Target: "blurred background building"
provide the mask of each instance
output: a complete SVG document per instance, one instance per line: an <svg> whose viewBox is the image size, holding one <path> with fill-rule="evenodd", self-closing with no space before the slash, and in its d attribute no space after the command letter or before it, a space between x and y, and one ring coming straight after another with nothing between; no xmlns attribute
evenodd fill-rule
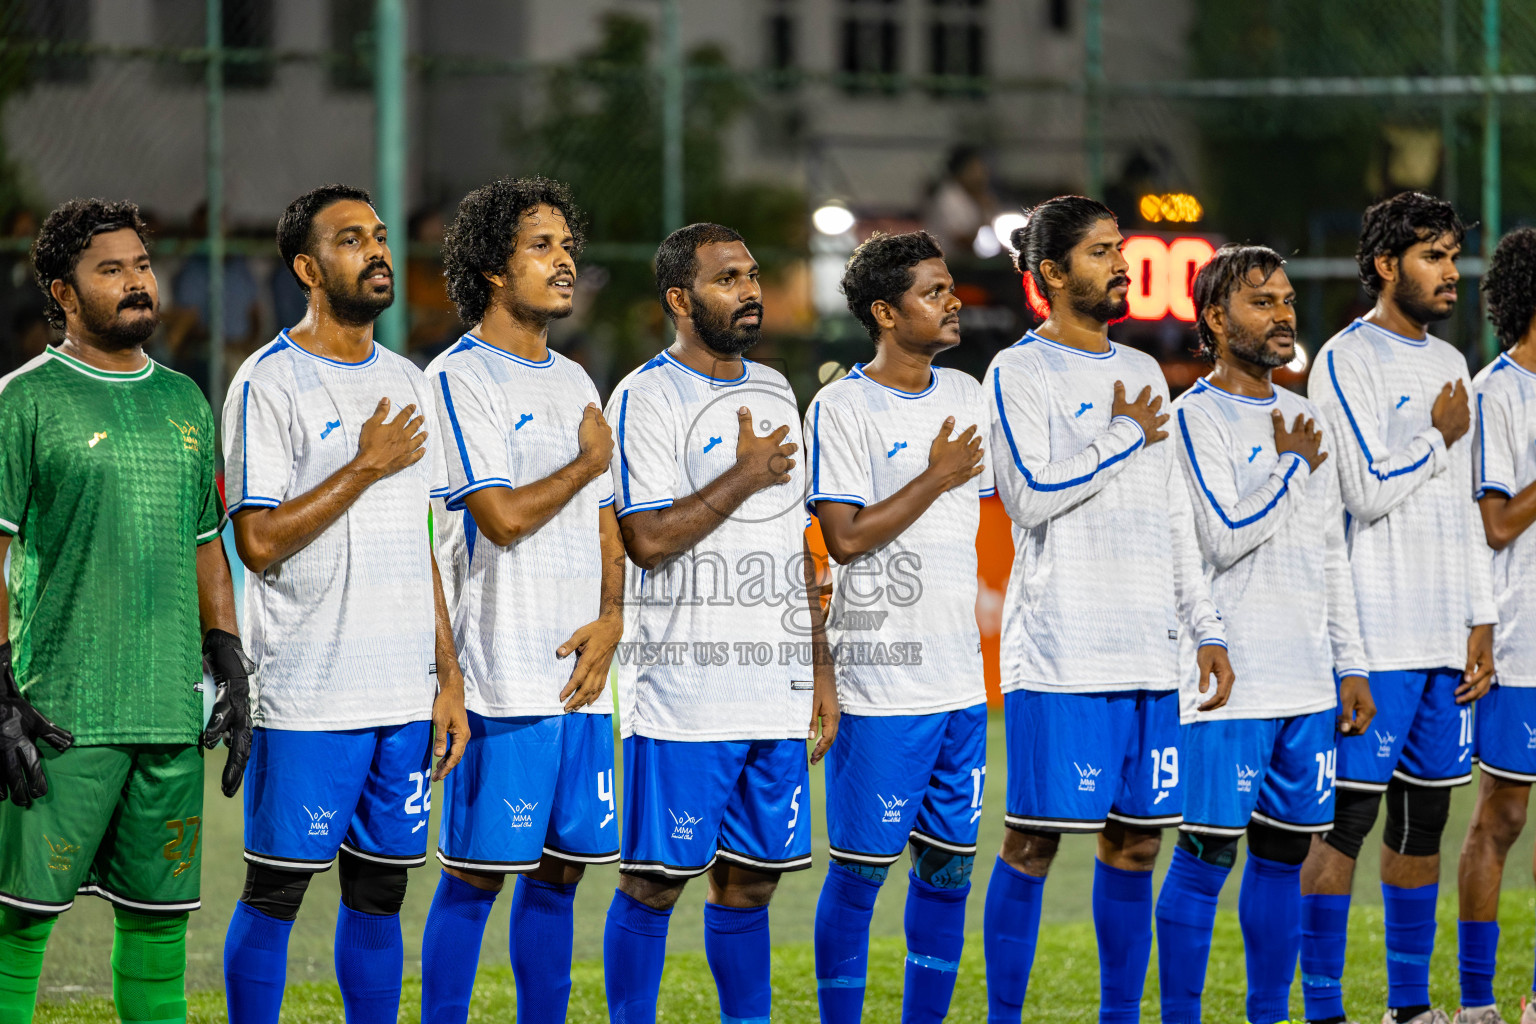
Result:
<svg viewBox="0 0 1536 1024"><path fill-rule="evenodd" d="M768 341L759 354L784 364L808 398L816 381L869 354L834 285L846 252L871 231L927 227L942 239L962 287L965 344L946 360L976 372L1035 319L1002 243L1027 206L1064 190L1100 196L1116 210L1130 236L1136 304L1115 336L1157 354L1177 388L1201 371L1189 358L1188 279L1211 246L1227 239L1267 242L1288 255L1302 296L1302 337L1311 351L1365 306L1350 260L1362 207L1402 188L1426 188L1453 199L1474 229L1463 268L1475 279L1490 226L1509 228L1536 212L1531 100L1536 90L1536 7L1499 0L1290 0L1283 4L1192 0L571 0L559 5L511 0L0 0L0 369L14 367L49 339L24 256L39 215L66 197L89 194L135 199L153 218L165 319L155 355L220 391L239 361L302 313L302 298L276 260L271 228L288 199L336 179L372 187L393 230L404 302L379 337L424 362L462 331L443 287L435 252L462 193L497 175L543 173L570 181L592 218L576 316L558 326L556 342L606 386L667 342L648 262L661 236L687 220L718 219L743 231L765 269ZM1487 354L1473 279L1456 316L1440 330L1479 364Z"/></svg>

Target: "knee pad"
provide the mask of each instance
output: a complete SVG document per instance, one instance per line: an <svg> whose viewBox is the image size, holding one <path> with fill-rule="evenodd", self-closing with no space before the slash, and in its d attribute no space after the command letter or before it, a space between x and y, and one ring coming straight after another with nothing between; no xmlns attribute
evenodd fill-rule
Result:
<svg viewBox="0 0 1536 1024"><path fill-rule="evenodd" d="M1365 839L1373 827L1378 813L1381 793L1343 788L1337 788L1336 792L1334 821L1331 830L1322 836L1325 842L1349 858L1357 860Z"/></svg>
<svg viewBox="0 0 1536 1024"><path fill-rule="evenodd" d="M944 889L962 889L969 885L975 861L975 854L960 854L936 848L914 838L909 845L913 874L927 884Z"/></svg>
<svg viewBox="0 0 1536 1024"><path fill-rule="evenodd" d="M294 921L304 894L312 877L312 873L288 871L248 862L246 878L241 901L270 917L290 922Z"/></svg>
<svg viewBox="0 0 1536 1024"><path fill-rule="evenodd" d="M1387 813L1383 841L1390 849L1407 856L1430 856L1439 853L1441 839L1448 817L1451 793L1449 787L1430 787L1410 783L1394 778L1387 791Z"/></svg>
<svg viewBox="0 0 1536 1024"><path fill-rule="evenodd" d="M408 878L407 869L403 866L366 860L343 850L339 857L339 875L342 903L353 911L380 916L390 916L398 913L404 901Z"/></svg>
<svg viewBox="0 0 1536 1024"><path fill-rule="evenodd" d="M1300 832L1278 828L1257 822L1251 822L1248 827L1247 834L1250 853L1265 860L1292 866L1303 863L1311 846L1311 833Z"/></svg>
<svg viewBox="0 0 1536 1024"><path fill-rule="evenodd" d="M1177 845L1207 864L1229 870L1235 862L1239 836L1224 836L1180 830Z"/></svg>
<svg viewBox="0 0 1536 1024"><path fill-rule="evenodd" d="M876 865L834 858L832 862L835 867L847 871L860 878L878 885L883 885L889 873L889 865Z"/></svg>

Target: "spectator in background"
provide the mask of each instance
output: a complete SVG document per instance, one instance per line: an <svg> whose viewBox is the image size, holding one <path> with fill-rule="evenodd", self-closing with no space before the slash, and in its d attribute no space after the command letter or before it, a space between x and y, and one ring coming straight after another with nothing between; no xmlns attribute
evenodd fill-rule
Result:
<svg viewBox="0 0 1536 1024"><path fill-rule="evenodd" d="M163 314L170 367L190 376L208 390L208 347L210 339L210 262L206 251L189 255L172 278L170 308ZM263 341L259 291L249 260L241 253L226 253L223 263L224 273L222 314L227 376ZM208 236L208 206L203 202L194 211L188 227L188 241L194 244Z"/></svg>
<svg viewBox="0 0 1536 1024"><path fill-rule="evenodd" d="M0 325L4 325L7 331L0 343L0 374L8 373L42 351L37 346L39 324L43 346L51 336L43 315L43 299L33 280L27 249L39 226L35 213L28 208L20 208L11 213L5 223L3 248L0 252Z"/></svg>
<svg viewBox="0 0 1536 1024"><path fill-rule="evenodd" d="M980 147L962 143L951 150L946 164L946 177L937 185L930 198L924 217L926 230L940 239L946 250L968 253L972 251L978 230L985 225L989 225L999 209L999 202L991 187L991 171L985 156Z"/></svg>
<svg viewBox="0 0 1536 1024"><path fill-rule="evenodd" d="M423 367L459 338L463 330L453 302L449 298L440 255L446 225L441 211L434 207L419 209L408 220L409 253L396 253L396 259L407 255L407 282L406 295L409 311L408 356Z"/></svg>

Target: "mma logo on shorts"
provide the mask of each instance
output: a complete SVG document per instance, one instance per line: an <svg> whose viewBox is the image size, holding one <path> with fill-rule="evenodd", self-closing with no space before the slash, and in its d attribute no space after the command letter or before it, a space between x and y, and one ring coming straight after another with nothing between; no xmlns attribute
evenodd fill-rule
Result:
<svg viewBox="0 0 1536 1024"><path fill-rule="evenodd" d="M1392 749L1396 739L1395 735L1388 733L1383 733L1378 730L1372 730L1378 741L1378 757L1390 757L1392 754Z"/></svg>
<svg viewBox="0 0 1536 1024"><path fill-rule="evenodd" d="M534 822L532 812L537 808L537 802L529 802L525 800L521 800L515 805L503 798L503 802L509 808L511 828L531 828Z"/></svg>
<svg viewBox="0 0 1536 1024"><path fill-rule="evenodd" d="M1527 733L1528 738L1527 747L1528 750L1536 750L1536 730L1528 723L1522 723Z"/></svg>
<svg viewBox="0 0 1536 1024"><path fill-rule="evenodd" d="M313 836L329 836L330 821L337 812L333 810L329 812L320 806L317 811L312 811L306 805L304 809L310 820L308 835Z"/></svg>
<svg viewBox="0 0 1536 1024"><path fill-rule="evenodd" d="M891 823L900 824L902 820L902 814L901 810L907 803L907 799L900 799L893 795L889 800L877 793L877 798L883 806L882 823Z"/></svg>
<svg viewBox="0 0 1536 1024"><path fill-rule="evenodd" d="M694 837L693 826L701 822L701 818L695 817L685 812L680 815L669 808L668 812L675 824L670 838L691 841Z"/></svg>
<svg viewBox="0 0 1536 1024"><path fill-rule="evenodd" d="M1084 766L1073 763L1079 777L1078 791L1085 792L1096 792L1096 780L1102 770L1091 765Z"/></svg>
<svg viewBox="0 0 1536 1024"><path fill-rule="evenodd" d="M1258 773L1256 769L1239 763L1236 767L1237 779L1237 791L1243 793L1251 792L1254 779Z"/></svg>
<svg viewBox="0 0 1536 1024"><path fill-rule="evenodd" d="M48 865L49 869L58 871L67 872L73 868L71 857L80 851L80 846L69 842L63 838L49 839L45 834L44 839L51 851L51 857Z"/></svg>

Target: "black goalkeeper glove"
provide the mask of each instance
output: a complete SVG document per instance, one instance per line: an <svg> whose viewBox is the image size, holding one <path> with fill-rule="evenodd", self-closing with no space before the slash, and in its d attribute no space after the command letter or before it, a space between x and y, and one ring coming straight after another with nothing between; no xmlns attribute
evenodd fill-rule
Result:
<svg viewBox="0 0 1536 1024"><path fill-rule="evenodd" d="M240 787L252 743L252 727L249 703L249 676L255 667L245 653L238 637L220 629L210 629L204 637L203 654L209 671L216 683L216 697L211 716L202 736L202 745L212 750L222 739L230 749L222 775L221 788L226 797L233 797Z"/></svg>
<svg viewBox="0 0 1536 1024"><path fill-rule="evenodd" d="M36 743L40 738L62 753L75 743L73 735L45 718L25 700L16 681L12 667L12 644L8 641L0 645L0 802L8 795L19 807L26 808L47 794L48 787Z"/></svg>

